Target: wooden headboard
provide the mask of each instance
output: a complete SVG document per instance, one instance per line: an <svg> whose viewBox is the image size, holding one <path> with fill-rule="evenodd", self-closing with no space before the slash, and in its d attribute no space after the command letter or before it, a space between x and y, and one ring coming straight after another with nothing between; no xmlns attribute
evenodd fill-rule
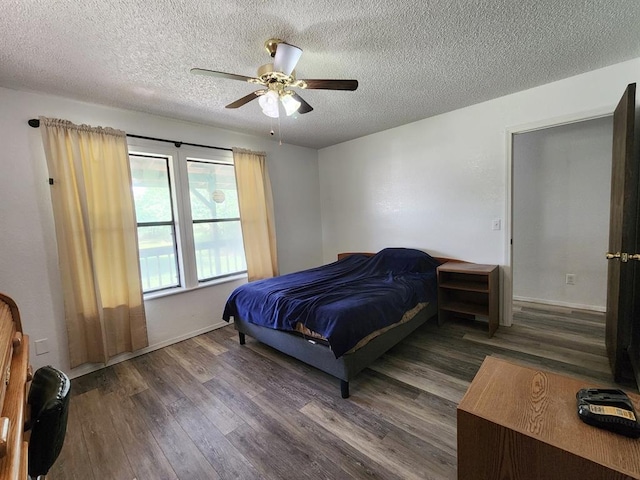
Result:
<svg viewBox="0 0 640 480"><path fill-rule="evenodd" d="M365 252L345 252L343 253L338 253L337 259L340 260L349 256L356 254L368 256L372 256L377 253ZM446 257L442 257L434 256L433 258L437 260L442 264L449 262L454 262L469 263L464 261L456 259Z"/></svg>

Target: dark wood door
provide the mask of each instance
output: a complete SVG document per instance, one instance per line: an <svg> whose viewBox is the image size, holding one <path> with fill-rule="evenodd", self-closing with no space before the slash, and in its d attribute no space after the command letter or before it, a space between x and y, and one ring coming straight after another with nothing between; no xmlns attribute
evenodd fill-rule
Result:
<svg viewBox="0 0 640 480"><path fill-rule="evenodd" d="M637 261L629 258L629 254L639 253L637 249L638 199L638 183L639 163L634 151L635 83L629 85L614 112L610 220L609 247L606 325L606 347L615 381L633 377L628 352L630 343L634 312L634 280Z"/></svg>

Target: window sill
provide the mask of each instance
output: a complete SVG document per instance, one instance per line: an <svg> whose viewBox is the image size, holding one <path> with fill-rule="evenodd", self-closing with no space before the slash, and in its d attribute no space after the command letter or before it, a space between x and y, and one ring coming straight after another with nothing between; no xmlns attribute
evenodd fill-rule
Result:
<svg viewBox="0 0 640 480"><path fill-rule="evenodd" d="M247 273L240 274L204 282L192 287L179 287L147 293L143 295L144 301L170 296L193 291L235 281L242 280L247 280Z"/></svg>

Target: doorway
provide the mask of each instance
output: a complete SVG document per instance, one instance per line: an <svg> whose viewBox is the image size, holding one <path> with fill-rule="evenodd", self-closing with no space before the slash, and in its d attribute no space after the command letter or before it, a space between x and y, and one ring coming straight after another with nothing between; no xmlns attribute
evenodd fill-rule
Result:
<svg viewBox="0 0 640 480"><path fill-rule="evenodd" d="M613 105L612 107L602 107L595 110L580 112L566 116L541 120L527 124L508 127L505 132L506 160L506 181L505 224L504 234L506 246L504 264L501 274L501 316L500 325L511 326L513 318L513 210L514 182L513 172L514 156L513 144L516 135L542 131L564 126L579 124L593 120L612 118Z"/></svg>
<svg viewBox="0 0 640 480"><path fill-rule="evenodd" d="M608 116L520 133L513 134L512 179L512 258L513 300L602 312L606 309L607 265L604 255L608 245L611 168L612 116Z"/></svg>

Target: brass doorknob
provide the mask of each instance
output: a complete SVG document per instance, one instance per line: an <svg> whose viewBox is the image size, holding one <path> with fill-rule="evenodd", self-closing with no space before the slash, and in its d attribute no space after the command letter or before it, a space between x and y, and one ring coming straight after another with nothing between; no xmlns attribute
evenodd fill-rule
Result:
<svg viewBox="0 0 640 480"><path fill-rule="evenodd" d="M623 252L618 252L616 253L606 253L606 258L610 260L611 259L617 259L619 258L624 263L628 262L630 260L636 260L640 261L640 254L630 254Z"/></svg>

